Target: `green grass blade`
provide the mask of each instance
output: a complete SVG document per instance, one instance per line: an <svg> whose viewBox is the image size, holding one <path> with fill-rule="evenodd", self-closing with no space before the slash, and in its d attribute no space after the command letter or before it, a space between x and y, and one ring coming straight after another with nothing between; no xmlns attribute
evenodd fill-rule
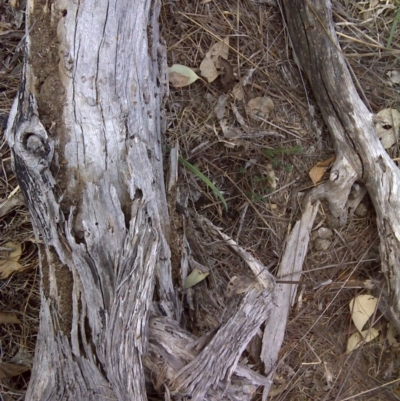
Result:
<svg viewBox="0 0 400 401"><path fill-rule="evenodd" d="M194 166L185 160L181 157L179 157L179 161L189 170L202 180L215 194L221 201L228 211L228 207L227 203L222 194L214 184L202 173Z"/></svg>
<svg viewBox="0 0 400 401"><path fill-rule="evenodd" d="M400 19L400 6L397 11L396 15L394 19L390 34L389 39L388 39L386 47L389 48L391 48L392 43L394 34L396 30L397 24Z"/></svg>

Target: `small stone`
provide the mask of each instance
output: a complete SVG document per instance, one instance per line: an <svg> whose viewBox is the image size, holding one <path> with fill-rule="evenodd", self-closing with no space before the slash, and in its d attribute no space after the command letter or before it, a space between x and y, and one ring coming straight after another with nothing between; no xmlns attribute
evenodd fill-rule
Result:
<svg viewBox="0 0 400 401"><path fill-rule="evenodd" d="M331 240L329 239L317 238L315 241L314 245L314 249L319 252L322 251L326 251L329 249L331 242Z"/></svg>

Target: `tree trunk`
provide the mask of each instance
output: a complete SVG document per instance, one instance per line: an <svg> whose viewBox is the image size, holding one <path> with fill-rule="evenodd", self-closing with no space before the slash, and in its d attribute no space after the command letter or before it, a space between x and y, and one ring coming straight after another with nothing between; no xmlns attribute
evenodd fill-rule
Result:
<svg viewBox="0 0 400 401"><path fill-rule="evenodd" d="M64 1L30 0L27 6L27 25L26 57L20 92L11 111L7 133L14 160L15 171L28 205L37 237L44 241L40 252L42 276L40 326L34 363L27 400L146 400L145 382L142 361L148 338L148 318L156 276L161 307L167 316L175 317L175 297L170 276L169 251L166 239L168 232L168 216L163 180L160 112L167 89L165 77L165 52L160 44L158 28L159 1L119 1L112 5L106 1Z"/></svg>
<svg viewBox="0 0 400 401"><path fill-rule="evenodd" d="M266 384L266 378L238 364L241 354L270 312L274 280L261 264L251 263L259 277L234 290L235 299L218 328L204 338L196 339L179 326L179 304L172 284L170 263L168 210L164 187L161 138L162 126L160 111L167 91L165 49L160 44L158 28L159 1L118 1L112 6L106 1L90 0L86 2L30 0L27 6L27 29L26 54L21 87L10 114L7 133L17 177L31 215L36 237L40 243L41 295L40 327L31 378L26 400L146 400L149 388L178 400L189 396L193 400L250 400L258 386ZM186 350L189 340L198 343L194 350Z"/></svg>

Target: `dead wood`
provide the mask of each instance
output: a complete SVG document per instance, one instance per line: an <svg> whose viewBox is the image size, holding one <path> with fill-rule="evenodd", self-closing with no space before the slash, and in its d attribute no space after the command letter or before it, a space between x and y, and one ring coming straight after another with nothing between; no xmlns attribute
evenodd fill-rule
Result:
<svg viewBox="0 0 400 401"><path fill-rule="evenodd" d="M149 332L149 311L166 316L173 322L180 314L172 282L168 242L169 232L167 205L164 188L161 143L161 106L167 90L165 76L165 50L160 44L157 24L160 2L120 2L109 8L107 2L76 2L31 0L27 6L27 29L26 54L21 87L10 114L7 137L12 152L15 172L30 212L37 240L43 243L41 251L41 320L30 384L26 397L30 400L145 400L147 391L160 366L151 359L153 343L147 355ZM175 399L190 397L194 400L221 399L226 394L233 400L250 399L257 385L264 382L260 376L237 365L241 354L267 316L271 307L273 280L266 271L261 277L270 279L267 290L254 279L233 290L233 299L219 328L207 336L207 344L180 365L165 365L165 369L175 369L173 379L162 388ZM252 264L260 272L266 268L253 260ZM145 377L144 360L150 371ZM157 293L153 303L154 287Z"/></svg>
<svg viewBox="0 0 400 401"><path fill-rule="evenodd" d="M317 102L335 143L336 160L332 168L328 182L314 189L307 198L311 200L326 200L329 204L331 212L338 224L342 225L346 222L349 207L348 198L353 185L358 181L364 184L373 202L377 216L376 220L380 237L381 265L389 287L388 301L389 307L384 311L400 330L400 202L399 194L400 172L383 147L376 134L373 115L362 101L353 82L346 60L342 52L335 32L331 9L331 2L327 0L283 0L282 3L287 26L298 63L307 76Z"/></svg>
<svg viewBox="0 0 400 401"><path fill-rule="evenodd" d="M219 327L199 340L179 326L180 310L171 277L168 212L164 188L161 141L162 126L160 109L167 92L165 50L160 44L158 29L159 1L117 2L113 8L103 1L76 2L32 0L28 2L26 54L21 88L10 115L7 137L13 155L15 172L30 212L38 241L43 241L41 253L41 320L31 381L27 396L28 400L145 400L147 391L152 385L168 399L217 400L224 398L232 400L250 400L258 384L269 386L283 334L294 286L278 302L280 309L273 303L275 283L263 265L210 223L203 221L211 231L247 263L257 279L234 284L231 290L234 296ZM328 126L335 138L337 157L329 182L312 192L307 200L327 199L339 223L346 222L347 197L356 179L364 183L375 204L381 238L382 266L390 275L391 303L390 314L399 327L399 228L398 171L376 138L372 115L359 99L334 33L329 2L283 0L283 5L294 47L300 63L308 76ZM317 206L309 207L301 222L295 227L281 264L282 275L293 265L297 280ZM242 352L271 312L275 311L264 334L263 360L270 376L266 379L239 364ZM268 335L279 318L279 334ZM346 85L339 90L338 79ZM149 325L150 309L154 314ZM299 239L299 247L291 247Z"/></svg>
<svg viewBox="0 0 400 401"><path fill-rule="evenodd" d="M199 352L205 351L205 345L199 346L199 340L192 334L184 330L176 321L169 318L161 317L150 319L149 350L144 359L144 364L151 374L157 379L153 380L158 391L168 390L166 394L170 394L170 388L177 388L178 382L175 381L176 376L188 365L197 358L203 359L199 356ZM231 379L227 381L216 382L214 387L209 388L207 396L200 399L209 400L219 400L222 394L224 394L224 399L241 401L244 400L250 400L258 387L267 384L267 378L238 363L235 367L231 366L230 371ZM214 366L220 366L218 358L215 358ZM175 398L180 398L178 393Z"/></svg>
<svg viewBox="0 0 400 401"><path fill-rule="evenodd" d="M271 313L265 325L262 347L261 358L264 363L265 374L269 380L267 385L264 387L263 400L267 399L279 361L278 356L283 341L290 310L294 303L297 290L297 284L281 284L277 283L276 288L274 301L276 308L271 309ZM300 220L296 222L288 238L285 250L279 266L278 277L287 280L296 282L300 281L304 260L307 252L310 234L319 206L318 200L314 205L307 204Z"/></svg>
<svg viewBox="0 0 400 401"><path fill-rule="evenodd" d="M105 2L32 1L27 4L27 30L26 53L21 88L10 114L7 137L13 155L15 172L30 212L38 241L43 241L41 257L41 321L30 385L26 397L30 400L146 400L145 379L141 360L146 348L148 333L148 314L152 301L155 280L159 291L160 307L166 315L173 316L176 310L169 265L169 251L165 235L169 232L162 169L160 109L167 87L165 82L165 54L160 46L158 32L159 2L119 2L112 8Z"/></svg>
<svg viewBox="0 0 400 401"><path fill-rule="evenodd" d="M205 400L221 399L223 393L224 399L235 400L250 400L260 382L261 377L247 369L243 368L237 372L237 366L239 359L247 345L256 333L262 323L267 317L272 305L270 292L257 285L255 281L243 289L244 297L234 292L232 300L233 306L228 309L228 318L215 333L211 333L209 341L197 355L191 349L191 343L195 344L194 337L190 342L185 338L186 345L182 343L182 329L166 330L161 333L164 337L159 341L152 344L148 355L146 359L148 367L154 372L159 372L157 382L169 384L168 389L175 399L189 399L198 401ZM151 326L159 330L160 322L154 319ZM241 380L231 379L234 372L240 376L244 376ZM154 329L150 337L150 341L156 334ZM182 359L183 354L186 354L186 358ZM177 352L177 347L182 349ZM265 385L265 379L261 380Z"/></svg>

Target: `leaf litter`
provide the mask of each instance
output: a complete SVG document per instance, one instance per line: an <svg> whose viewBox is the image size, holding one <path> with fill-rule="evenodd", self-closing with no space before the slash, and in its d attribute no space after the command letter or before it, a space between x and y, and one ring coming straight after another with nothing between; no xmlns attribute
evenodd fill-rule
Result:
<svg viewBox="0 0 400 401"><path fill-rule="evenodd" d="M199 186L199 180L189 178L185 183L191 212L206 216L267 264L278 261L284 247L288 229L300 213L302 197L310 186L321 181L333 163L334 150L317 105L305 87L306 78L296 66L285 36L279 9L271 2L230 2L225 0L194 5L187 1L180 1L180 13L173 6L165 7L163 17L167 41L172 47L176 37L182 37L178 24L185 25L187 35L168 57L185 65L198 66L208 85L192 87L189 94L171 90L170 103L176 106L167 134L167 141L179 141L182 157L186 157L202 171L224 195L229 208L226 213L222 204L209 195L207 186ZM287 356L274 381L279 390L276 399L302 399L306 387L309 399L342 398L371 388L367 369L375 369L377 377L387 377L389 371L377 362L379 353L377 340L367 343L363 340L357 352L346 353L349 335L359 331L350 322L349 313L342 313L354 296L348 283L366 283L365 270L372 274L379 269L376 259L378 248L376 227L370 217L374 209L365 196L360 203L369 211L365 216L351 220L346 227L335 231L329 227L329 212L322 206L316 222L318 228L329 228L332 233L327 251L310 246L305 265L307 278L314 282L315 292L305 286L292 312L283 346ZM395 10L376 4L366 20L360 13L366 5L339 1L332 4L341 46L373 112L400 104L395 73L387 73L398 70L394 53L386 52L383 58L376 57L376 48L371 45L382 38L388 39ZM242 277L248 273L232 255L218 248L220 254L211 257L216 261L209 275L191 288L194 300L200 301L201 308L193 312L201 320L194 320L191 330L204 334L213 329L210 314L201 312L208 308L215 311L207 301L210 297L219 303L229 302L221 295L221 288L226 288L231 277ZM229 49L222 62L211 56L212 47L229 36ZM248 346L249 363L261 366L252 347L258 342ZM391 390L382 388L385 399L394 400ZM398 49L399 35L393 35L392 48ZM389 149L394 160L398 157L398 148L393 146ZM351 370L347 366L347 358L355 358ZM381 88L375 76L388 85ZM213 242L205 236L204 245ZM371 361L370 365L364 363L365 358ZM392 379L398 370L392 370Z"/></svg>
<svg viewBox="0 0 400 401"><path fill-rule="evenodd" d="M0 285L0 351L1 357L0 374L3 378L0 382L0 392L2 399L12 401L19 401L23 399L29 380L29 371L35 349L39 322L40 302L38 269L38 251L29 217L19 187L12 170L10 149L7 148L4 132L8 114L19 87L23 54L21 47L24 31L25 14L21 2L13 1L0 4L1 19L0 24L0 31L7 35L0 35L0 45L2 50L0 54L0 80L2 96L0 98L0 134L1 146L0 215L1 241L0 246L0 272L1 276ZM21 355L23 349L25 354L22 359Z"/></svg>
<svg viewBox="0 0 400 401"><path fill-rule="evenodd" d="M348 340L346 351L348 353L356 349L361 346L363 342L367 343L379 336L379 330L372 327L366 330L363 330L365 325L376 312L377 307L379 300L374 296L366 294L363 294L356 297L350 301L349 306L352 320L358 332L352 334Z"/></svg>
<svg viewBox="0 0 400 401"><path fill-rule="evenodd" d="M181 65L200 66L206 53L222 38L230 37L231 45L238 52L224 57L234 69L237 82L231 92L217 79L228 71L216 63L207 67L212 80L209 88L192 85L190 93L179 93L172 88L169 103L167 141L179 141L185 157L190 154L216 186L223 191L230 212L223 212L222 202L216 203L192 176L186 183L196 212L204 214L231 234L265 263L276 262L284 245L288 226L296 215L304 192L310 183L308 173L318 160L324 160L334 153L315 104L305 94L303 77L292 60L280 13L274 1L235 2L225 1L215 2L206 0L199 3L181 1L164 4L161 16L163 35L171 49L180 39L180 43L169 56L169 66L179 61ZM345 365L347 330L350 326L347 313L342 313L354 295L345 287L324 286L315 291L304 291L302 301L295 306L288 325L284 347L287 357L280 365L274 381L279 389L276 400L303 398L306 390L310 399L347 398L371 389L370 371L382 383L399 376L399 369L390 357L386 363L374 341L361 348L362 356L354 359L351 370ZM400 102L398 91L398 61L390 51L399 49L399 33L394 22L397 15L393 2L349 3L341 0L332 5L342 48L369 102L368 106L375 113L390 107L398 109ZM33 236L26 210L20 207L2 216L4 242L24 243L24 265L31 267L31 273L15 274L2 282L1 308L8 312L24 310L23 324L9 324L2 338L3 361L10 361L15 354L13 346L23 339L34 352L39 296L36 273L37 260ZM350 222L344 231L334 236L335 248L330 252L319 253L310 248L306 264L310 271L306 276L315 281L357 279L366 269L372 275L379 267L377 261L376 228L368 216ZM225 301L221 289L227 287L230 277L247 275L239 261L216 244L219 254L211 274L197 285L201 291L193 295L202 301L202 307L213 308L206 300L208 295L223 305ZM226 114L230 125L245 128L243 121L249 129L234 148L227 148L222 141L223 134L211 104L205 100L210 92L217 99L221 91L233 98L236 109L230 106ZM7 59L9 52L1 55L3 76L7 78L7 85L0 100L0 111L7 114L18 88L19 76L13 72L22 58ZM275 106L268 123L247 118L246 104L251 98L269 96ZM293 149L302 146L303 153L277 153L273 158L274 170L279 179L275 192L262 180L267 162L262 150L269 148ZM16 185L9 163L10 156L8 152L3 155L3 179L0 185L2 201L6 200ZM16 31L20 29L23 13L16 17L11 13L5 13L3 22ZM197 329L204 332L210 330L211 316L198 311ZM396 334L390 327L389 355L396 356ZM257 347L256 338L248 348L249 362L259 364L253 349ZM13 55L20 40L1 39ZM388 45L381 58L372 43L382 40ZM11 384L18 391L26 389L26 384L15 375ZM382 388L379 395L386 400L394 400L394 390ZM15 392L2 386L0 392L13 400ZM389 149L394 160L398 158L398 147L393 146ZM323 211L317 224L324 225L327 218ZM371 393L359 396L359 400L371 400ZM315 385L325 380L327 384L333 381L335 386ZM270 228L266 228L260 216L268 220ZM382 85L375 77L384 77Z"/></svg>
<svg viewBox="0 0 400 401"><path fill-rule="evenodd" d="M168 75L169 81L173 87L178 88L184 87L189 85L196 81L200 77L190 68L179 64L175 64L168 68Z"/></svg>
<svg viewBox="0 0 400 401"><path fill-rule="evenodd" d="M206 54L205 57L201 63L200 66L201 75L207 79L209 83L213 83L220 74L221 60L227 60L229 52L229 37L227 37L213 44Z"/></svg>

